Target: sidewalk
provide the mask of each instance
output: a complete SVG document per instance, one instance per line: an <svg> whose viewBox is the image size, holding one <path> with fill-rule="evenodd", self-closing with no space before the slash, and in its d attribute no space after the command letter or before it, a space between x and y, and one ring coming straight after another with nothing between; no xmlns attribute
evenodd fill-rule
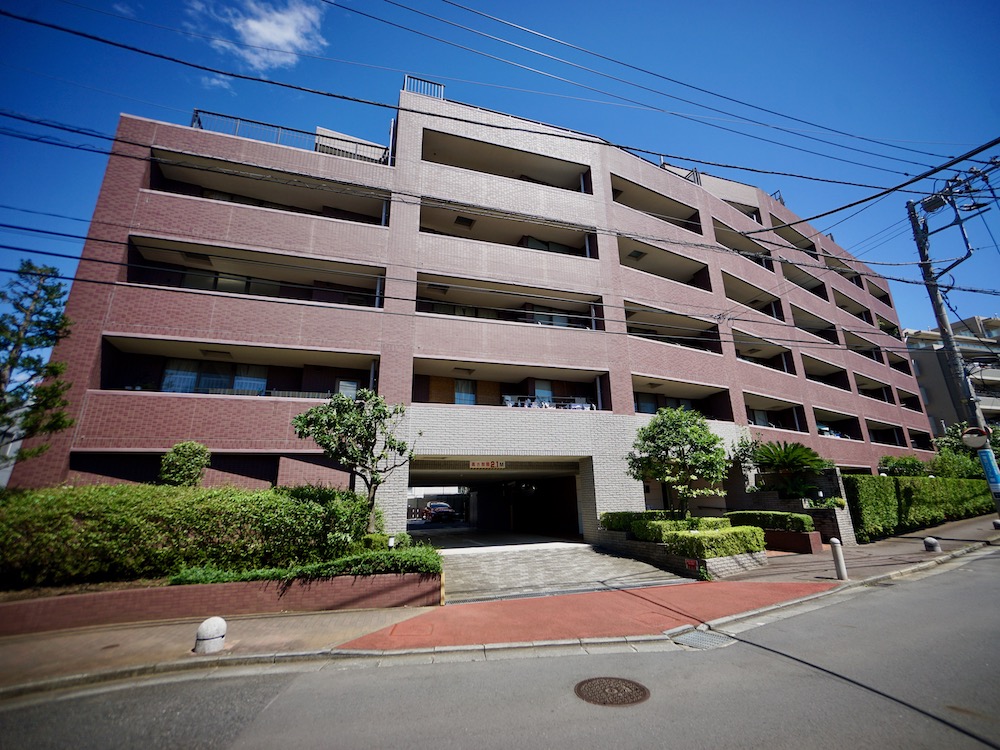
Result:
<svg viewBox="0 0 1000 750"><path fill-rule="evenodd" d="M228 632L223 653L199 657L191 653L200 619L88 628L0 638L0 699L45 690L174 671L324 658L341 660L345 664L406 656L418 660L509 658L514 655L538 655L539 648L575 654L611 648L634 651L677 648L668 635L709 622L782 606L861 583L870 583L928 567L1000 540L1000 531L993 529L993 516L983 516L843 550L851 582L837 582L832 555L774 555L766 569L715 582L684 582L663 586L408 609L379 609L227 618ZM931 535L941 542L942 553L925 552L923 539Z"/></svg>

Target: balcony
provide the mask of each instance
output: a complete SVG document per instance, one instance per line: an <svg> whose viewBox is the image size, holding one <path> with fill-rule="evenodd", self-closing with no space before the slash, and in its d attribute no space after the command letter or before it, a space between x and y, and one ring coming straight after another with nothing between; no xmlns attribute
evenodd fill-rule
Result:
<svg viewBox="0 0 1000 750"><path fill-rule="evenodd" d="M894 404L893 390L889 385L873 379L861 374L855 373L854 377L858 390L859 395L887 403Z"/></svg>
<svg viewBox="0 0 1000 750"><path fill-rule="evenodd" d="M865 278L865 287L872 296L887 306L887 307L893 308L891 297L888 291L884 290L873 283L870 278Z"/></svg>
<svg viewBox="0 0 1000 750"><path fill-rule="evenodd" d="M773 273L774 266L770 250L749 239L716 219L713 219L713 225L716 241L737 255L741 256Z"/></svg>
<svg viewBox="0 0 1000 750"><path fill-rule="evenodd" d="M629 335L641 337L662 343L722 354L722 349L718 326L714 321L707 321L626 301L625 312L627 331Z"/></svg>
<svg viewBox="0 0 1000 750"><path fill-rule="evenodd" d="M420 273L417 282L417 312L580 329L604 330L604 321L600 296L578 294L507 284L425 274Z"/></svg>
<svg viewBox="0 0 1000 750"><path fill-rule="evenodd" d="M793 304L791 307L793 323L799 330L809 333L839 347L840 343L836 326L828 321Z"/></svg>
<svg viewBox="0 0 1000 750"><path fill-rule="evenodd" d="M844 330L844 341L847 349L878 363L883 364L881 349L877 346L869 341L849 331Z"/></svg>
<svg viewBox="0 0 1000 750"><path fill-rule="evenodd" d="M383 268L224 248L145 237L131 237L126 280L133 283L247 295L372 307L381 307L385 272Z"/></svg>
<svg viewBox="0 0 1000 750"><path fill-rule="evenodd" d="M903 430L900 426L870 419L865 420L871 442L884 445L898 446L902 447L907 445L904 435Z"/></svg>
<svg viewBox="0 0 1000 750"><path fill-rule="evenodd" d="M909 359L894 352L890 351L886 351L886 356L889 367L906 375L912 376L913 373L911 368Z"/></svg>
<svg viewBox="0 0 1000 750"><path fill-rule="evenodd" d="M863 439L859 420L857 416L845 414L821 408L813 408L814 417L816 422L818 435L826 437L859 441Z"/></svg>
<svg viewBox="0 0 1000 750"><path fill-rule="evenodd" d="M613 174L611 176L613 201L696 234L703 234L699 210Z"/></svg>
<svg viewBox="0 0 1000 750"><path fill-rule="evenodd" d="M874 325L874 321L868 308L837 290L833 290L833 303L840 309L850 314L869 325Z"/></svg>
<svg viewBox="0 0 1000 750"><path fill-rule="evenodd" d="M452 404L463 406L481 406L578 411L607 410L611 409L607 374L596 371L495 363L449 360L415 359L413 365L412 402L417 403Z"/></svg>
<svg viewBox="0 0 1000 750"><path fill-rule="evenodd" d="M423 129L422 160L535 184L576 192L593 193L589 166L428 129Z"/></svg>
<svg viewBox="0 0 1000 750"><path fill-rule="evenodd" d="M150 186L153 190L288 212L307 214L368 224L388 226L390 197L387 191L315 178L220 160L169 151L154 147L152 151L153 161L150 174Z"/></svg>
<svg viewBox="0 0 1000 750"><path fill-rule="evenodd" d="M827 267L834 271L839 275L848 280L860 289L864 289L864 282L861 275L843 260L833 255L825 254L821 256Z"/></svg>
<svg viewBox="0 0 1000 750"><path fill-rule="evenodd" d="M654 414L659 408L678 408L696 411L708 419L734 422L729 390L724 387L650 377L633 374L632 379L634 407L637 414Z"/></svg>
<svg viewBox="0 0 1000 750"><path fill-rule="evenodd" d="M707 264L636 240L619 236L617 240L620 263L624 266L699 289L711 291L710 273Z"/></svg>
<svg viewBox="0 0 1000 750"><path fill-rule="evenodd" d="M920 398L918 394L900 388L896 388L896 392L900 406L907 409L918 412L922 412L923 410Z"/></svg>
<svg viewBox="0 0 1000 750"><path fill-rule="evenodd" d="M753 426L778 429L804 433L809 431L802 405L775 397L744 392L743 396L746 410L748 424Z"/></svg>
<svg viewBox="0 0 1000 750"><path fill-rule="evenodd" d="M103 341L101 363L101 389L203 395L327 399L337 392L353 397L361 387L374 389L378 358L373 355L280 349L246 346L219 345L157 339L138 339L110 336Z"/></svg>
<svg viewBox="0 0 1000 750"><path fill-rule="evenodd" d="M195 128L260 141L362 161L383 164L389 164L389 148L319 127L315 133L264 123L258 121L195 109L191 126Z"/></svg>
<svg viewBox="0 0 1000 750"><path fill-rule="evenodd" d="M897 324L877 314L875 316L875 323L881 331L901 341L902 337L900 330Z"/></svg>
<svg viewBox="0 0 1000 750"><path fill-rule="evenodd" d="M555 224L541 224L531 218L498 212L475 207L424 199L420 211L420 231L426 233L513 246L557 254L591 258L597 258L597 237L582 227L574 227Z"/></svg>
<svg viewBox="0 0 1000 750"><path fill-rule="evenodd" d="M851 391L850 379L847 371L843 368L802 353L802 359L805 377L809 380L846 391Z"/></svg>
<svg viewBox="0 0 1000 750"><path fill-rule="evenodd" d="M815 260L819 260L819 254L813 241L800 233L794 227L780 226L779 228L773 229L774 233L794 247L808 255ZM784 224L785 222L779 219L772 214L771 219L772 226Z"/></svg>
<svg viewBox="0 0 1000 750"><path fill-rule="evenodd" d="M733 337L737 358L747 362L763 366L795 376L794 359L790 349L773 343L761 338L733 329Z"/></svg>
<svg viewBox="0 0 1000 750"><path fill-rule="evenodd" d="M811 274L792 264L786 263L781 264L783 274L785 278L797 286L807 291L825 301L829 300L825 283Z"/></svg>
<svg viewBox="0 0 1000 750"><path fill-rule="evenodd" d="M727 298L751 308L778 320L785 320L780 298L726 272L722 272L725 292Z"/></svg>

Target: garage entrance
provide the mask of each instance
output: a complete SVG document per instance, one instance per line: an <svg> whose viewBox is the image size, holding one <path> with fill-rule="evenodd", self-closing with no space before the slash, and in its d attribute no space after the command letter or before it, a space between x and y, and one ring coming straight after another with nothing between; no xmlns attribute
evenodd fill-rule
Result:
<svg viewBox="0 0 1000 750"><path fill-rule="evenodd" d="M408 512L409 519L425 521L411 526L440 526L428 509L434 502L446 502L454 508L458 519L454 524L464 524L468 530L483 534L539 535L553 538L579 540L582 536L581 521L577 493L578 460L565 458L554 460L487 460L471 457L465 460L457 460L451 457L446 460L420 457L410 463L410 489L419 487L452 488L451 495L440 493L410 498ZM447 525L449 520L442 520L442 525Z"/></svg>

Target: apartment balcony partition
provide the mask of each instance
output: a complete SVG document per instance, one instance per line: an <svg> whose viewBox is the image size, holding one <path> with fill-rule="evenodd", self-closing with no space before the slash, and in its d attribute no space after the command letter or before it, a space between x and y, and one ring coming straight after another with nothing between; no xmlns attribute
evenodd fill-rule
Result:
<svg viewBox="0 0 1000 750"><path fill-rule="evenodd" d="M612 195L614 202L643 213L656 219L673 225L697 235L704 234L699 209L611 173Z"/></svg>
<svg viewBox="0 0 1000 750"><path fill-rule="evenodd" d="M659 408L678 408L695 411L710 420L733 422L734 418L729 390L725 386L712 385L646 376L633 373L632 380L634 409L637 414L654 414Z"/></svg>
<svg viewBox="0 0 1000 750"><path fill-rule="evenodd" d="M630 238L619 236L617 240L620 263L626 267L698 289L708 291L712 291L709 267L707 263L695 257L680 254Z"/></svg>
<svg viewBox="0 0 1000 750"><path fill-rule="evenodd" d="M724 271L722 274L725 293L726 298L739 303L775 319L785 321L781 300L779 297L732 274Z"/></svg>

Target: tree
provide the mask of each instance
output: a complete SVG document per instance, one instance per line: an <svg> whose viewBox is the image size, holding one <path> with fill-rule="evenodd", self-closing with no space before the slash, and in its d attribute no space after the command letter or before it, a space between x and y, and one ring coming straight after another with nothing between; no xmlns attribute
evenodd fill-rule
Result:
<svg viewBox="0 0 1000 750"><path fill-rule="evenodd" d="M775 489L785 497L802 497L815 488L810 482L821 470L829 467L830 463L821 458L816 451L798 442L768 442L758 446L754 453L754 461L761 472L771 475L765 479L765 487Z"/></svg>
<svg viewBox="0 0 1000 750"><path fill-rule="evenodd" d="M976 450L966 446L960 437L969 426L968 422L963 421L949 425L946 429L945 435L932 439L937 451L950 451L956 454L967 454L978 461L978 455ZM1000 428L993 428L990 435L990 445L995 453L1000 454Z"/></svg>
<svg viewBox="0 0 1000 750"><path fill-rule="evenodd" d="M186 441L174 445L161 459L161 467L159 476L160 482L167 485L196 487L200 484L205 470L210 463L211 454L208 448L202 444L195 441Z"/></svg>
<svg viewBox="0 0 1000 750"><path fill-rule="evenodd" d="M671 408L660 408L647 425L639 429L631 452L626 456L629 476L640 481L650 479L658 481L673 489L678 499L678 507L672 509L687 512L690 500L700 496L718 494L718 490L711 487L694 487L695 483L719 484L725 479L729 467L722 438L711 432L704 417L696 411Z"/></svg>
<svg viewBox="0 0 1000 750"><path fill-rule="evenodd" d="M74 423L64 409L68 404L65 395L71 385L58 377L65 371L65 364L45 361L44 352L70 334L70 322L63 313L65 293L63 285L57 281L58 269L46 266L38 266L27 260L23 260L16 275L0 292L0 348L0 452L6 452L8 447L19 440L50 435L65 429ZM41 454L49 447L46 443L27 449L22 448L16 455L0 459L0 463L26 459Z"/></svg>
<svg viewBox="0 0 1000 750"><path fill-rule="evenodd" d="M382 396L368 389L360 389L354 400L338 392L327 403L312 408L293 419L293 426L299 438L311 438L321 447L328 458L342 465L363 482L366 488L369 513L368 532L375 533L377 524L376 493L391 472L409 462L414 454L406 442L395 436L406 410L402 405L388 406Z"/></svg>

